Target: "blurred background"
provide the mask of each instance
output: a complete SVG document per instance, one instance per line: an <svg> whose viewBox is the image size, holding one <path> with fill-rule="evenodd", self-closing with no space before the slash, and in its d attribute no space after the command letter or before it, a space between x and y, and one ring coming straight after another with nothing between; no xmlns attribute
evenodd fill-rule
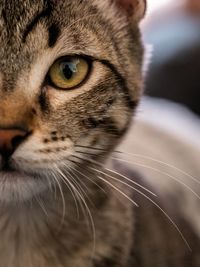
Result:
<svg viewBox="0 0 200 267"><path fill-rule="evenodd" d="M151 185L159 192L159 196L167 196L168 202L185 216L185 220L189 221L198 231L200 237L200 202L196 194L200 195L200 80L200 0L147 0L148 4L148 11L146 16L141 25L146 53L144 70L145 82L144 86L145 94L136 114L130 135L122 144L121 150L129 153L124 154L124 158L126 154L127 167L138 171L146 180Z"/></svg>
<svg viewBox="0 0 200 267"><path fill-rule="evenodd" d="M186 106L192 111L200 116L200 0L178 0L174 1L170 0L161 0L157 1L153 0L147 0L148 4L148 11L147 16L142 25L142 29L145 43L153 46L152 64L146 76L146 82L145 91L148 96L168 99Z"/></svg>

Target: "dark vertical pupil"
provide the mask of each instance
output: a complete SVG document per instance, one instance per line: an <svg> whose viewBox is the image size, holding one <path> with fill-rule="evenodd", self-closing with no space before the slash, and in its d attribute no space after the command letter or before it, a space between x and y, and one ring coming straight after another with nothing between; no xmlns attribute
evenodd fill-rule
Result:
<svg viewBox="0 0 200 267"><path fill-rule="evenodd" d="M63 65L63 70L62 70L65 77L65 78L69 80L70 79L71 79L74 73L74 64L69 62L64 64Z"/></svg>

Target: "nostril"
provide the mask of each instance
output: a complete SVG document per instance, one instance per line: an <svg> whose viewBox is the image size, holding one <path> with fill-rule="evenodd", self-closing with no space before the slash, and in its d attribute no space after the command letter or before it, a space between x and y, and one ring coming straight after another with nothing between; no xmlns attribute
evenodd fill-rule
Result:
<svg viewBox="0 0 200 267"><path fill-rule="evenodd" d="M18 136L14 137L11 141L11 146L14 150L16 148L24 141L25 137L26 136Z"/></svg>
<svg viewBox="0 0 200 267"><path fill-rule="evenodd" d="M0 152L2 156L7 158L11 156L19 145L32 133L24 130L14 129L0 129Z"/></svg>

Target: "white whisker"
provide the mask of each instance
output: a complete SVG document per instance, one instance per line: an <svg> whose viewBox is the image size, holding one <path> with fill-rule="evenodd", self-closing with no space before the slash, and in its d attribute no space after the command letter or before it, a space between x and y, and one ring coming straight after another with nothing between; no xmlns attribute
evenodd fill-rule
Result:
<svg viewBox="0 0 200 267"><path fill-rule="evenodd" d="M106 194L108 193L98 184L83 173L82 173L75 168L74 168L70 166L70 168L71 168L76 172L83 177L84 177L92 183L96 185L98 188Z"/></svg>
<svg viewBox="0 0 200 267"><path fill-rule="evenodd" d="M64 224L66 211L66 207L65 200L62 188L60 182L56 176L56 175L52 170L52 174L57 184L61 195L63 208L62 210L63 210L62 214L61 223L61 228L63 224ZM58 169L57 167L56 169Z"/></svg>
<svg viewBox="0 0 200 267"><path fill-rule="evenodd" d="M118 188L114 185L108 181L103 178L104 177L98 176L97 177L103 181L114 189L127 199L133 204L137 207L139 207L139 205L128 196Z"/></svg>
<svg viewBox="0 0 200 267"><path fill-rule="evenodd" d="M120 173L113 170L111 170L107 168L104 167L104 165L98 162L99 166L103 167L103 169L113 173L114 174L115 174L126 180L135 185L139 187L152 195L156 197L157 195L148 189L138 183L133 180L129 178L124 175L120 174ZM84 160L90 161L92 163L97 164L97 161L90 159L85 159L84 157Z"/></svg>
<svg viewBox="0 0 200 267"><path fill-rule="evenodd" d="M170 164L154 158L150 157L140 154L129 153L121 151L114 151L114 153L118 153L122 155L132 156L143 159L147 159L160 164L166 166L175 170L186 176L192 180L200 185L200 180L196 178L190 174L173 165Z"/></svg>
<svg viewBox="0 0 200 267"><path fill-rule="evenodd" d="M158 208L168 219L172 224L178 232L180 235L182 239L186 245L189 249L191 251L192 251L186 239L182 233L177 225L163 209L155 202L149 197L147 196L143 193L137 189L135 190L142 195ZM100 176L96 176L100 179L111 186L114 190L115 189L126 198L128 199L138 207L138 204L136 203L130 198L125 194L118 188L108 181L102 177ZM101 164L98 162L97 161L84 158L81 158L76 156L74 156L80 160L87 161L96 164L98 166L102 167L103 164ZM123 181L119 180L117 181L121 182ZM116 179L118 178L114 178L112 179Z"/></svg>
<svg viewBox="0 0 200 267"><path fill-rule="evenodd" d="M166 172L160 171L159 169L143 164L138 163L131 161L126 160L111 156L112 159L117 160L121 162L129 163L137 166L152 170L163 175L164 175L180 184L188 190L193 194L200 200L200 196L190 187L182 181ZM112 170L111 170L104 168L106 170L110 171L123 177L124 178L126 177L122 175ZM84 160L90 161L90 162L94 163L97 161L90 159L85 159L84 157ZM99 164L103 167L104 165L99 163L98 161L96 164L98 163L99 166ZM155 195L154 193L150 191L151 194ZM149 190L144 188L145 191L147 191ZM77 152L85 154L83 153L85 152ZM90 153L85 153L86 155ZM140 187L142 187L141 185Z"/></svg>
<svg viewBox="0 0 200 267"><path fill-rule="evenodd" d="M80 218L80 214L77 200L79 200L79 197L77 196L77 192L73 190L75 189L72 187L70 182L68 178L67 180L67 177L63 175L63 172L62 174L59 168L58 170L59 175L60 173L60 177L71 193L74 200L76 209L77 216L78 220Z"/></svg>
<svg viewBox="0 0 200 267"><path fill-rule="evenodd" d="M76 174L75 175L73 171L71 176L71 173L70 175L69 169L68 173L70 176L73 182L77 187L83 194L88 200L91 204L93 207L94 205L93 203L87 194L83 189L84 188L81 188L80 184L82 184L82 186L86 188L87 192L88 190L88 188L87 187ZM74 174L75 178L73 176ZM77 178L77 182L76 180ZM79 180L79 184L78 182Z"/></svg>
<svg viewBox="0 0 200 267"><path fill-rule="evenodd" d="M131 164L141 167L151 170L152 170L163 175L164 175L169 178L175 181L180 184L192 193L200 200L200 196L190 187L186 184L175 177L166 172L161 171L158 169L147 165L134 162L121 159L117 158L112 157L114 158L112 159L115 159L121 162L131 163Z"/></svg>
<svg viewBox="0 0 200 267"><path fill-rule="evenodd" d="M192 180L200 185L200 179L195 178L195 177L188 173L173 165L155 158L147 156L141 154L131 153L123 151L119 151L117 150L112 152L113 154L116 153L122 155L128 156L132 156L143 159L147 159L156 163L158 163L165 166L175 170L179 172ZM108 150L101 148L90 147L90 146L77 145L75 146L81 148L85 149L89 149L93 151L99 151L107 153L108 151ZM97 154L92 154L95 155Z"/></svg>
<svg viewBox="0 0 200 267"><path fill-rule="evenodd" d="M190 251L192 251L192 250L186 239L183 234L180 230L178 226L177 225L165 211L154 201L149 197L143 193L139 190L135 188L132 187L133 189L141 195L143 196L158 208L166 217L172 224L178 232L183 240L185 244L186 244ZM98 177L98 178L102 179L107 183L112 184L110 183L103 178L99 176ZM116 178L113 177L113 179L119 181L117 182L124 183L122 182ZM114 188L113 184L112 187ZM127 198L130 200L128 197Z"/></svg>
<svg viewBox="0 0 200 267"><path fill-rule="evenodd" d="M44 203L42 203L42 201L39 197L35 196L35 198L42 210L47 217L49 217L48 213L45 207Z"/></svg>
<svg viewBox="0 0 200 267"><path fill-rule="evenodd" d="M79 197L82 201L85 207L89 217L92 229L93 237L93 247L92 258L95 253L96 247L96 234L94 222L91 212L86 202L84 197L81 192L79 192L75 186L69 181L70 184L72 188L76 191L79 196ZM66 179L66 177L62 171L60 169L59 172L63 177L64 178Z"/></svg>

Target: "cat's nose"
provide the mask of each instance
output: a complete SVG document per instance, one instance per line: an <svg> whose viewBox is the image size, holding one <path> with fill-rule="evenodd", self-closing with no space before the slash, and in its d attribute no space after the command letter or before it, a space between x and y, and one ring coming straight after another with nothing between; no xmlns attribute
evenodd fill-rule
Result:
<svg viewBox="0 0 200 267"><path fill-rule="evenodd" d="M18 129L14 129L0 129L0 152L1 156L5 159L8 159L14 152L19 145L26 139L29 134L29 132L25 130Z"/></svg>

